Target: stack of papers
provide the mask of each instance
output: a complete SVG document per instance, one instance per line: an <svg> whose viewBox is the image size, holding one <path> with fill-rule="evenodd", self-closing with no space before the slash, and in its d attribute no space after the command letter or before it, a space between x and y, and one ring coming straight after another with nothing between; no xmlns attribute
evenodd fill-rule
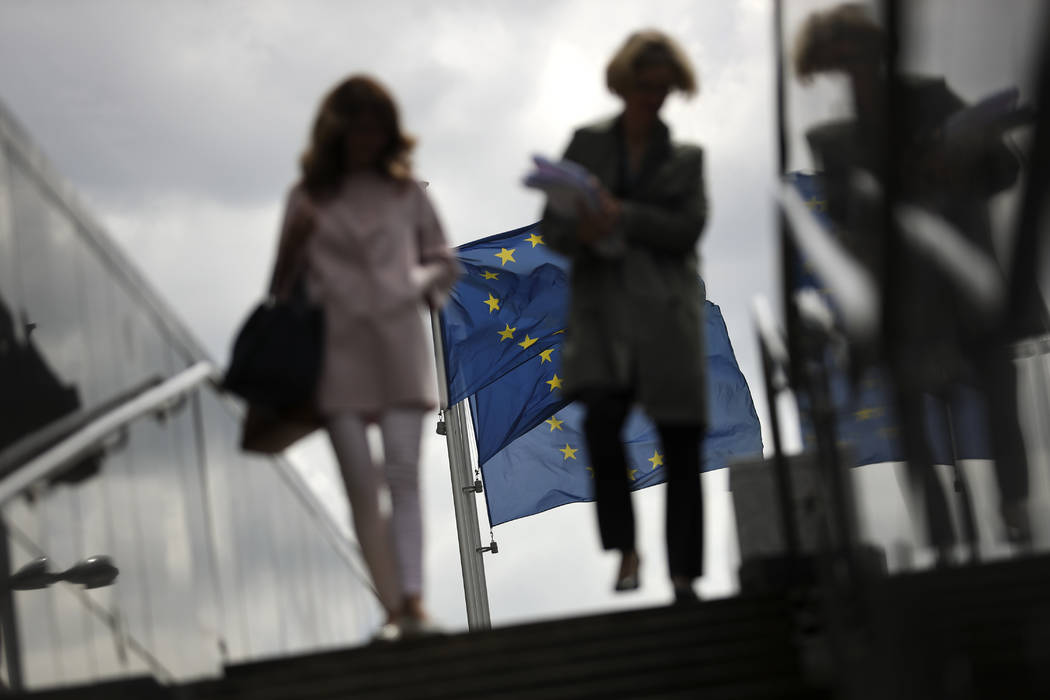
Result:
<svg viewBox="0 0 1050 700"><path fill-rule="evenodd" d="M528 187L541 190L547 195L549 206L557 213L564 216L577 216L581 207L594 211L599 209L599 191L596 181L589 171L578 164L564 160L555 162L537 154L533 159L535 168L524 176L523 182Z"/></svg>
<svg viewBox="0 0 1050 700"><path fill-rule="evenodd" d="M1011 125L1011 117L1023 112L1018 108L1019 92L1015 86L990 94L978 102L951 115L944 123L943 130L946 142L957 142L972 138L979 138L991 132L998 132Z"/></svg>

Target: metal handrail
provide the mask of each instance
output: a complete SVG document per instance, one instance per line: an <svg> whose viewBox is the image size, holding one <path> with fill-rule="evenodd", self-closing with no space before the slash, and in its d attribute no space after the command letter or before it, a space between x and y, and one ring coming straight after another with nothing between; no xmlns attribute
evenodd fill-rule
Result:
<svg viewBox="0 0 1050 700"><path fill-rule="evenodd" d="M777 326L768 300L765 296L759 295L754 298L752 305L753 319L759 340L771 363L771 367L779 372L781 376L775 376L773 386L778 391L788 387L789 382L786 374L790 367L790 359L785 341Z"/></svg>
<svg viewBox="0 0 1050 700"><path fill-rule="evenodd" d="M86 425L151 388L162 383L164 378L157 375L113 396L94 407L75 411L52 422L0 451L0 479L14 471L34 457L57 444Z"/></svg>
<svg viewBox="0 0 1050 700"><path fill-rule="evenodd" d="M59 443L35 457L0 481L0 504L5 503L39 481L52 477L73 465L111 435L142 416L156 411L208 381L217 382L219 377L218 372L211 363L202 361L153 388L146 390L139 395L84 426Z"/></svg>
<svg viewBox="0 0 1050 700"><path fill-rule="evenodd" d="M138 389L138 394L130 390L106 403L118 406L108 411L94 413L95 419L81 424L75 432L66 431L61 442L52 445L28 461L10 468L10 474L0 473L0 506L36 483L53 477L72 467L112 435L143 416L156 412L177 401L203 384L210 383L220 390L221 372L209 362L201 361L167 380L151 379ZM351 564L355 575L379 598L368 577L359 569L360 547L347 539L329 515L319 519L328 530L332 541ZM293 492L310 512L323 513L326 509L301 478L293 475L294 470L281 469L280 473L284 475ZM0 455L6 458L11 452Z"/></svg>

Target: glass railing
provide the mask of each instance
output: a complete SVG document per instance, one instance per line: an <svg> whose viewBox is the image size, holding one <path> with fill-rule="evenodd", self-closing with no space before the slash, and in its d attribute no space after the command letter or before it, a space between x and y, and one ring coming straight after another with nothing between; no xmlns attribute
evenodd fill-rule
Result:
<svg viewBox="0 0 1050 700"><path fill-rule="evenodd" d="M40 589L12 591L0 607L8 621L1 674L6 684L31 689L146 673L168 682L219 673L224 664L359 643L380 616L357 551L291 465L282 459L247 455L239 450L240 409L207 380L101 436L61 470L19 477L19 468L41 459L115 411L207 359L206 354L104 234L28 140L24 132L0 106L0 455L9 458L11 470L0 481L9 485L0 510L7 532L8 574L45 556L53 572L62 572L89 555L109 556L120 572L113 584L91 589L61 580Z"/></svg>
<svg viewBox="0 0 1050 700"><path fill-rule="evenodd" d="M886 1L856 4L844 12L835 0L781 0L778 5L781 166L784 177L782 324L789 358L769 367L770 392L775 370L789 371L802 418L803 459L812 463L818 490L809 501L826 508L831 541L845 536L853 547L867 544L882 552L889 572L990 561L1050 550L1050 447L1045 428L1050 417L1050 337L1037 312L1050 288L1050 250L1034 236L1046 226L1046 143L1047 17L1045 3L1020 0L1009 7L949 0ZM917 410L934 454L926 489L945 493L947 511L935 516L902 465L902 436L900 408ZM1013 402L1019 409L1012 433L995 415ZM955 533L948 538L927 529L931 518ZM877 384L884 388L882 404L864 404ZM768 347L778 324L767 315L763 320ZM969 400L974 391L993 394L982 403ZM915 362L907 363L902 351L910 342ZM1012 435L995 446L996 435ZM1022 506L1002 508L1004 499ZM998 370L1002 382L988 380Z"/></svg>

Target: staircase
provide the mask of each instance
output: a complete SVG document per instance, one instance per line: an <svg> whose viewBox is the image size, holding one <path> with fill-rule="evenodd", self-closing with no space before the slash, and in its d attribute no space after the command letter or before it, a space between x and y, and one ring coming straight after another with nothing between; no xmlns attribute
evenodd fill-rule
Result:
<svg viewBox="0 0 1050 700"><path fill-rule="evenodd" d="M29 695L40 700L151 698L218 700L279 700L470 698L701 698L725 699L822 697L806 687L793 649L791 612L783 601L772 598L735 598L682 608L665 607L501 628L480 633L460 634L259 662L227 668L224 678L167 689L141 680Z"/></svg>
<svg viewBox="0 0 1050 700"><path fill-rule="evenodd" d="M761 698L848 698L852 700L915 699L1050 698L1050 555L975 566L956 567L868 581L856 597L845 637L830 641L825 595L815 588L793 605L785 596L745 596L682 607L664 607L546 622L263 661L228 667L219 679L166 688L144 678L80 688L66 688L27 695L38 700L305 700L363 699L688 698L739 700Z"/></svg>

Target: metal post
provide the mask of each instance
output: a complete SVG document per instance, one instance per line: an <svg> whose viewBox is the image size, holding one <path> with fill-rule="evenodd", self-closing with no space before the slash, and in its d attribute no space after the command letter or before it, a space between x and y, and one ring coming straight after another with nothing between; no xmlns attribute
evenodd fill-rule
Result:
<svg viewBox="0 0 1050 700"><path fill-rule="evenodd" d="M491 627L487 590L475 498L476 494L471 467L468 419L464 400L449 409L443 345L440 330L440 320L437 311L431 311L431 317L444 431L447 441L453 500L459 545L468 627L471 631L487 629Z"/></svg>
<svg viewBox="0 0 1050 700"><path fill-rule="evenodd" d="M777 494L781 512L781 524L784 534L788 566L787 581L790 586L795 584L796 564L800 554L799 535L795 520L795 502L788 458L784 452L781 437L777 401L780 394L788 385L786 375L788 360L786 348L781 343L772 318L772 312L764 298L760 297L754 302L754 315L760 341L760 347L773 447L773 461L777 487Z"/></svg>
<svg viewBox="0 0 1050 700"><path fill-rule="evenodd" d="M471 468L465 399L444 412L446 427L450 469L464 587L465 602L469 629L473 631L491 628L483 557L475 499L475 492Z"/></svg>
<svg viewBox="0 0 1050 700"><path fill-rule="evenodd" d="M21 657L21 646L18 633L17 614L14 602L14 593L8 581L12 573L10 563L9 534L5 519L0 516L0 572L4 576L3 585L0 585L0 632L7 669L8 691L20 692L24 690Z"/></svg>

